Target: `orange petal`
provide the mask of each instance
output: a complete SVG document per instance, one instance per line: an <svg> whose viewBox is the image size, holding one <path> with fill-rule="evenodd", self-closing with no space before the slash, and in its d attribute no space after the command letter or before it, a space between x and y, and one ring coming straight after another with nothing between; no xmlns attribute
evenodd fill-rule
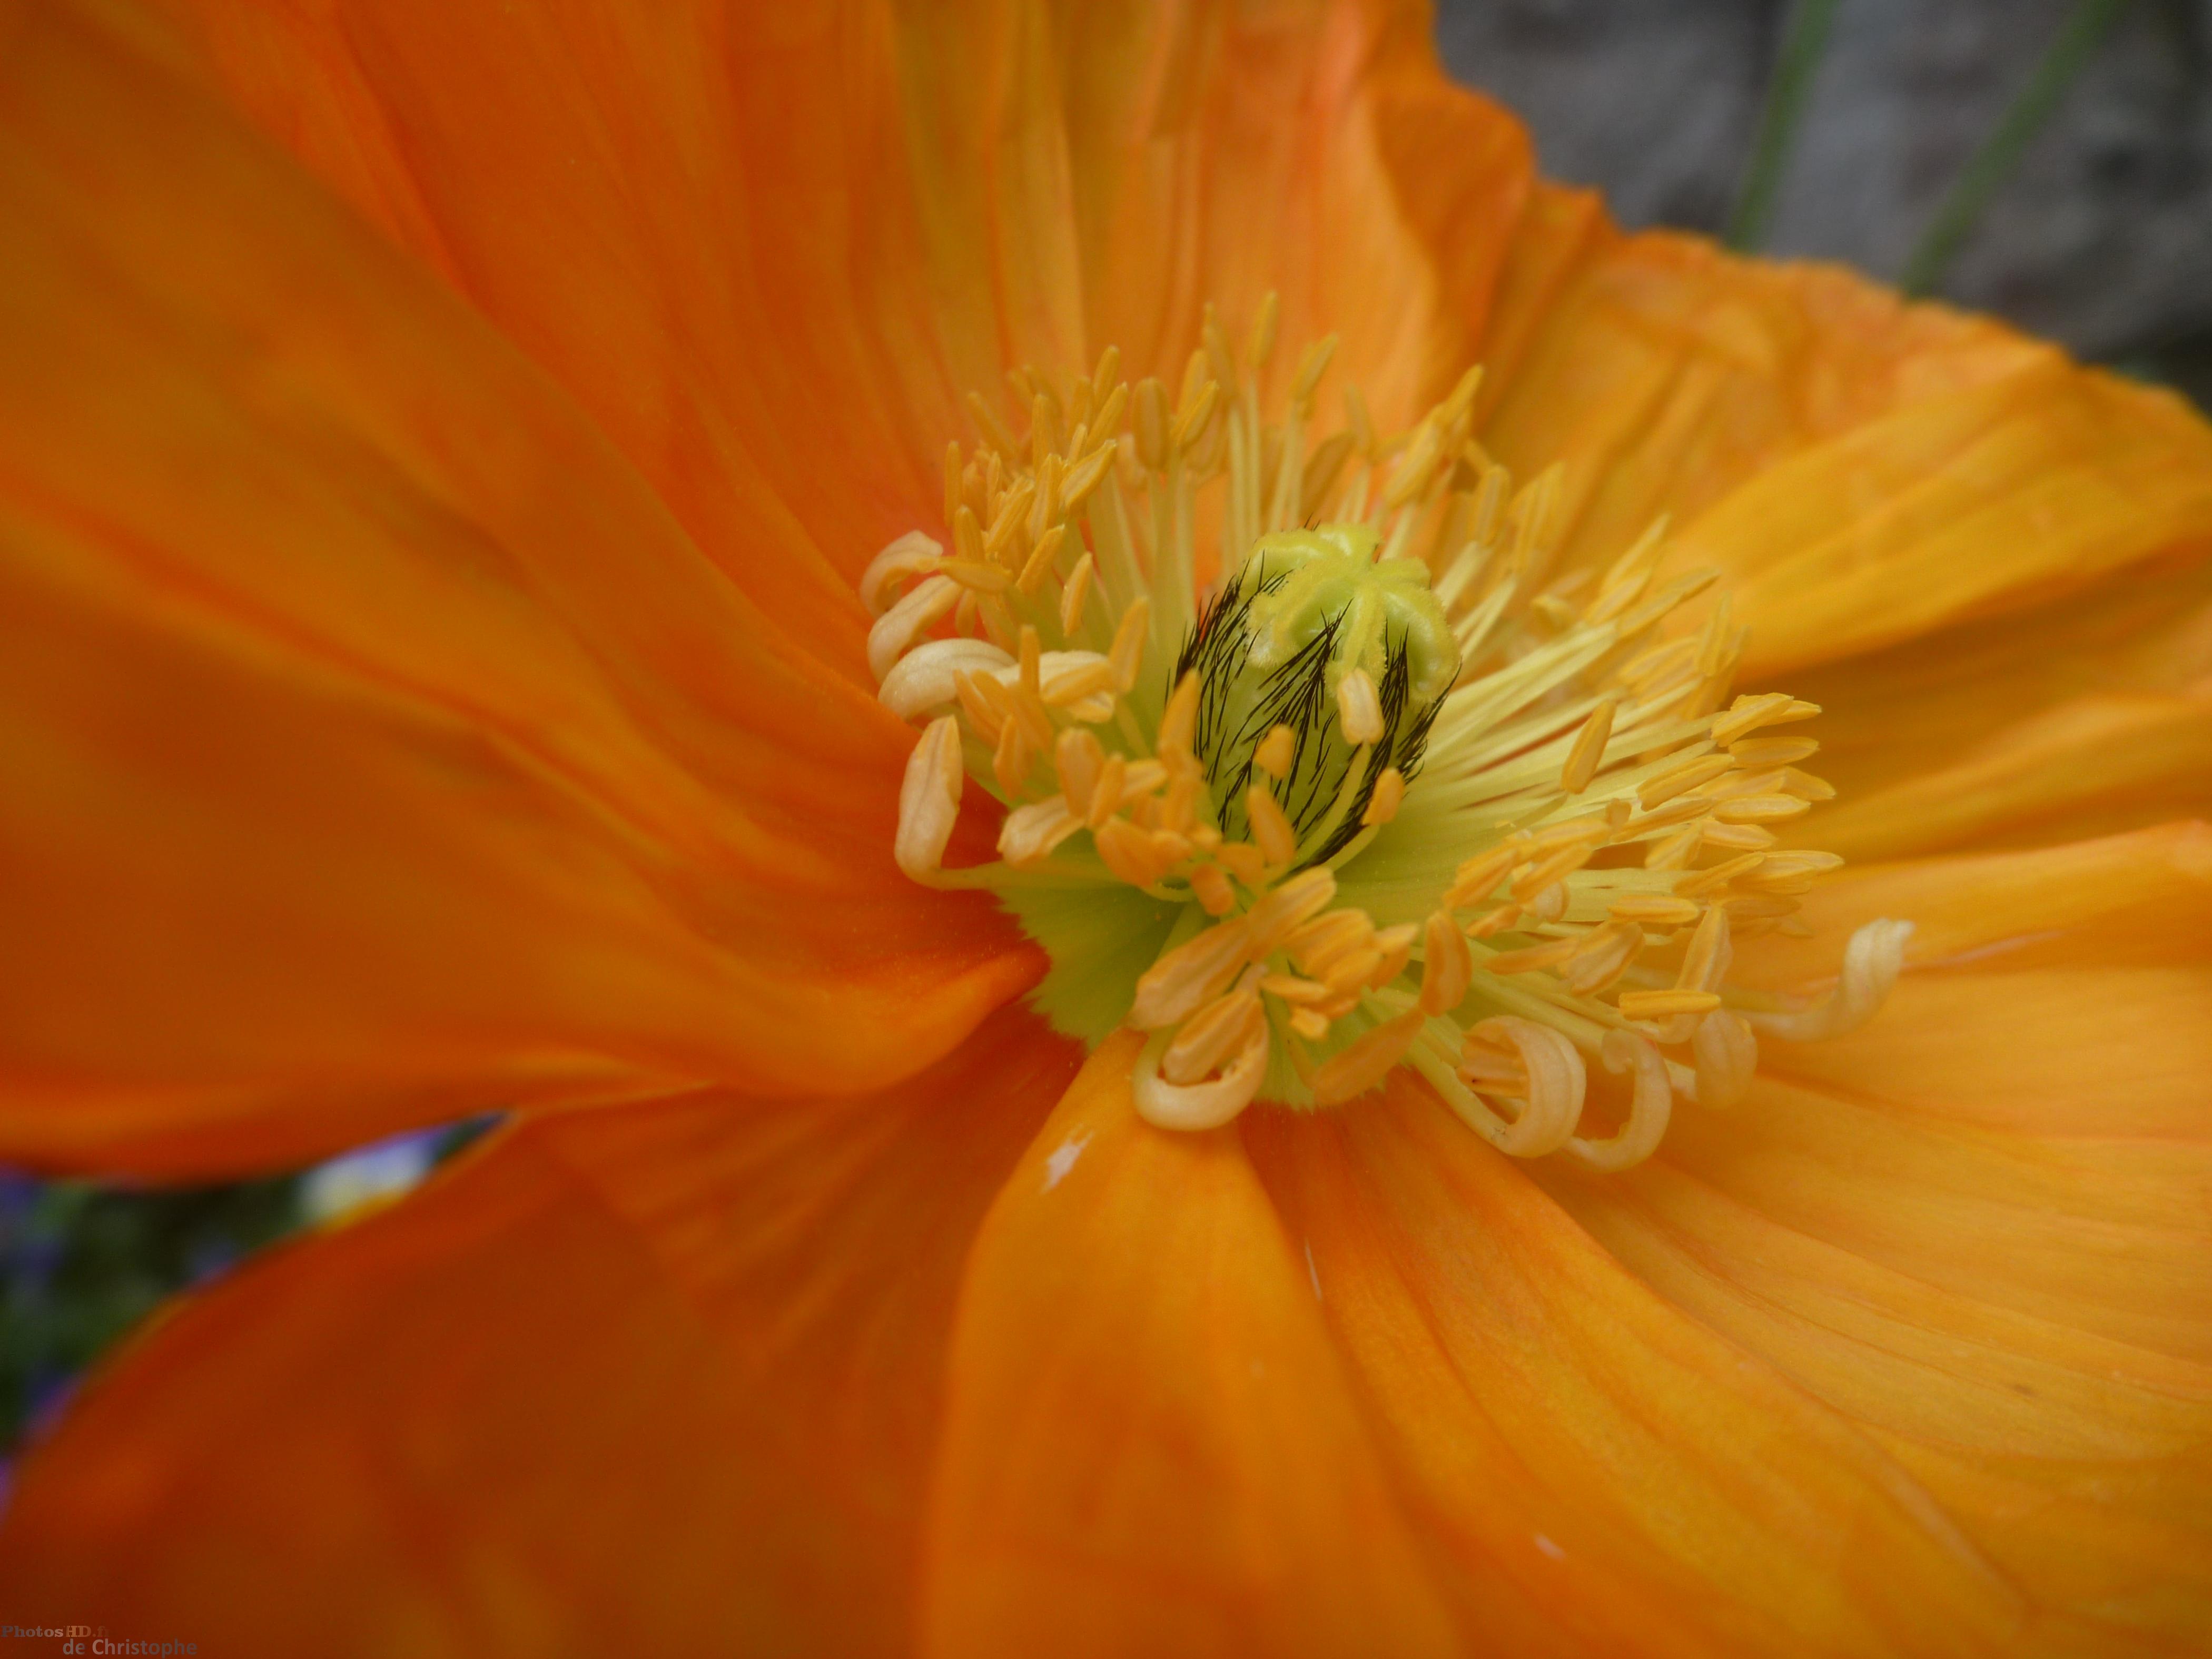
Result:
<svg viewBox="0 0 2212 1659"><path fill-rule="evenodd" d="M933 287L915 257L911 206L892 199L901 170L884 20L823 3L658 10L555 4L506 10L414 3L258 7L167 0L184 15L232 99L396 241L441 273L566 389L653 487L688 533L766 612L856 680L865 677L865 618L849 589L868 558L942 495L936 474L945 438L965 428L936 359L933 292L957 312L989 318L989 289ZM916 422L902 405L905 377L885 368L911 356L932 400Z"/></svg>
<svg viewBox="0 0 2212 1659"><path fill-rule="evenodd" d="M1553 208L1564 229L1541 234L1531 260L1555 264L1510 282L1494 331L1517 359L1483 440L1515 467L1568 465L1569 558L1591 563L1617 555L1661 512L1672 515L1677 565L1717 564L1731 576L1738 618L1751 627L1747 677L1836 659L2080 587L2159 554L2212 540L2212 431L2174 397L2069 365L2062 355L1987 321L1899 299L1838 269L1736 260L1687 237L1581 229L1571 212Z"/></svg>
<svg viewBox="0 0 2212 1659"><path fill-rule="evenodd" d="M1071 1046L1010 1011L932 1073L871 1099L768 1103L713 1096L530 1119L389 1211L289 1247L185 1302L117 1355L22 1467L0 1543L0 1600L13 1618L190 1636L207 1652L288 1659L307 1654L786 1652L837 1656L908 1652L910 1588L946 1338L963 1254L993 1194L1076 1065Z"/></svg>
<svg viewBox="0 0 2212 1659"><path fill-rule="evenodd" d="M1508 1591L1469 1588L1481 1613L1502 1605L1522 1631L1508 1650L1698 1655L1720 1651L1844 1654L2000 1652L2019 1619L2017 1599L1888 1459L1771 1369L1683 1315L1624 1271L1514 1164L1467 1133L1426 1091L1398 1074L1383 1100L1358 1112L1248 1115L1247 1141L1290 1230L1309 1241L1328 1318L1421 1523L1475 1576L1504 1580Z"/></svg>
<svg viewBox="0 0 2212 1659"><path fill-rule="evenodd" d="M934 520L944 441L971 434L958 398L969 386L995 397L1009 363L1086 369L1105 343L1121 345L1127 374L1179 375L1209 300L1241 337L1265 290L1282 290L1285 363L1308 337L1343 332L1339 373L1362 376L1385 424L1401 423L1461 369L1530 175L1519 124L1441 75L1423 7L1313 0L1254 15L1218 3L1174 10L1008 5L629 9L553 4L506 10L335 0L274 10L181 0L236 99L397 240L439 269L568 388L659 490L708 554L841 663L858 660L824 573L851 578L890 536ZM755 556L763 519L793 531L773 568Z"/></svg>
<svg viewBox="0 0 2212 1659"><path fill-rule="evenodd" d="M1791 837L1858 860L1922 854L1963 845L1982 849L2024 842L2033 845L2070 840L2212 810L2212 686L2201 695L2093 695L2069 700L2000 727L1945 765L1841 800Z"/></svg>
<svg viewBox="0 0 2212 1659"><path fill-rule="evenodd" d="M782 1092L872 1087L927 1064L1036 971L1031 954L986 907L916 890L890 862L899 776L912 734L862 695L783 644L568 403L436 285L388 251L155 54L64 7L21 20L0 74L10 254L0 276L0 867L7 872L9 948L0 955L0 1146L15 1160L177 1171L276 1164L455 1110L721 1080Z"/></svg>
<svg viewBox="0 0 2212 1659"><path fill-rule="evenodd" d="M1402 1654L1456 1650L1427 1565L1379 1463L1322 1330L1307 1267L1278 1224L1232 1131L1187 1134L1154 1130L1134 1115L1128 1079L1139 1040L1124 1033L1099 1048L1016 1169L985 1223L969 1263L952 1340L945 1421L929 1516L922 1644L929 1653Z"/></svg>
<svg viewBox="0 0 2212 1659"><path fill-rule="evenodd" d="M1771 1044L1750 1095L1724 1115L1684 1108L1654 1164L1612 1182L1547 1170L1546 1182L1619 1259L1661 1293L1866 1430L2035 1604L2039 1642L2081 1651L2191 1650L2212 1627L2212 1119L2203 1093L2212 1048L2212 835L2193 827L2037 853L1938 860L1843 878L1808 906L1830 927L1881 915L1919 915L1913 962L1882 1014L1856 1035L1819 1045ZM1744 963L1782 976L1781 953L1747 948Z"/></svg>
<svg viewBox="0 0 2212 1659"><path fill-rule="evenodd" d="M1196 338L1201 306L1214 301L1238 343L1267 290L1279 291L1283 314L1275 386L1285 386L1304 343L1334 331L1342 341L1323 394L1332 422L1337 382L1359 382L1385 429L1407 424L1465 368L1533 177L1529 143L1519 123L1497 106L1450 83L1436 60L1425 7L1379 3L1304 3L1249 12L1223 6L1198 8L1168 28L1144 8L1098 8L1075 41L1067 98L1073 194L1092 340L1121 343L1128 364L1175 382Z"/></svg>
<svg viewBox="0 0 2212 1659"><path fill-rule="evenodd" d="M2096 590L2019 614L1956 628L1886 651L1788 677L1790 688L1821 705L1820 773L1837 783L1842 799L1810 817L1794 837L1861 859L1910 856L1958 845L2051 844L2212 811L2212 769L2205 753L2212 719L2212 562L2192 556L2159 569L2133 570Z"/></svg>

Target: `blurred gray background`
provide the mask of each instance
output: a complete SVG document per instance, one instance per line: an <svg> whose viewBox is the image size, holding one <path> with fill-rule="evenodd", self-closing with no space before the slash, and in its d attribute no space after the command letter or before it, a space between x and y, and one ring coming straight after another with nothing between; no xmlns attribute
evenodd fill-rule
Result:
<svg viewBox="0 0 2212 1659"><path fill-rule="evenodd" d="M1973 220L1932 291L2063 342L2081 355L2178 385L2212 408L2212 0L2135 0L2100 9L2110 21L2060 86L2045 119ZM1724 233L1753 155L1768 92L1794 22L1792 0L1437 0L1439 46L1455 74L1515 108L1530 125L1549 176L1602 188L1620 221ZM2022 93L2067 23L2087 20L2078 0L1832 0L1823 49L1803 80L1796 123L1759 252L1841 260L1894 282L1962 169Z"/></svg>

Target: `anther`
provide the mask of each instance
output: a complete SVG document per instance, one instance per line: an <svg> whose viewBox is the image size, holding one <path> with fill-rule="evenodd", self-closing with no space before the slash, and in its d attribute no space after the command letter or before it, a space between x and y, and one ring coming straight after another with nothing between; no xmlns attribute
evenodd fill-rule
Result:
<svg viewBox="0 0 2212 1659"><path fill-rule="evenodd" d="M1235 906L1235 892L1229 878L1219 864L1208 861L1194 866L1189 876L1193 892L1207 914L1218 917L1228 914Z"/></svg>
<svg viewBox="0 0 2212 1659"><path fill-rule="evenodd" d="M1116 689L1126 696L1135 685L1145 637L1150 621L1150 602L1141 595L1132 601L1119 623L1109 653Z"/></svg>
<svg viewBox="0 0 2212 1659"><path fill-rule="evenodd" d="M1054 795L1042 802L1027 804L1015 808L1004 820L997 845L1001 856L1011 866L1022 867L1041 861L1083 826L1083 820L1070 811L1065 796Z"/></svg>
<svg viewBox="0 0 2212 1659"><path fill-rule="evenodd" d="M1424 969L1418 1005L1426 1014L1437 1015L1449 1012L1463 1000L1472 979L1472 953L1465 938L1448 912L1439 911L1429 916L1424 930Z"/></svg>
<svg viewBox="0 0 2212 1659"><path fill-rule="evenodd" d="M1055 523L1039 537L1018 579L1018 590L1026 597L1035 595L1042 586L1045 574L1052 568L1066 535L1066 526Z"/></svg>
<svg viewBox="0 0 2212 1659"><path fill-rule="evenodd" d="M1740 765L1748 768L1786 766L1807 758L1820 750L1819 740L1805 737L1742 738L1730 744L1729 751Z"/></svg>
<svg viewBox="0 0 2212 1659"><path fill-rule="evenodd" d="M1289 866L1297 857L1297 846L1296 835L1285 812L1264 784L1254 784L1246 793L1246 815L1255 842L1271 865Z"/></svg>
<svg viewBox="0 0 2212 1659"><path fill-rule="evenodd" d="M1378 690L1372 678L1363 670L1355 668L1346 672L1338 684L1337 693L1342 730L1346 741L1354 744L1376 743L1382 738L1385 731Z"/></svg>
<svg viewBox="0 0 2212 1659"><path fill-rule="evenodd" d="M1700 908L1693 900L1674 896L1651 893L1629 895L1612 902L1608 914L1614 919L1654 927L1672 928L1691 925L1699 918Z"/></svg>
<svg viewBox="0 0 2212 1659"><path fill-rule="evenodd" d="M1360 820L1364 828L1388 823L1395 817L1403 800L1406 786L1403 775L1396 767L1389 767L1379 775Z"/></svg>
<svg viewBox="0 0 2212 1659"><path fill-rule="evenodd" d="M932 882L941 867L942 856L957 815L963 778L957 720L949 715L932 721L910 756L902 785L898 827L894 848L895 862L910 878Z"/></svg>
<svg viewBox="0 0 2212 1659"><path fill-rule="evenodd" d="M930 575L909 591L873 623L868 635L867 653L870 667L879 684L893 665L919 638L924 631L951 611L962 591L953 581L941 575Z"/></svg>
<svg viewBox="0 0 2212 1659"><path fill-rule="evenodd" d="M1248 919L1239 919L1214 925L1164 955L1139 980L1128 1020L1138 1030L1157 1030L1177 1023L1222 990L1244 964L1250 930Z"/></svg>
<svg viewBox="0 0 2212 1659"><path fill-rule="evenodd" d="M1338 337L1332 334L1310 346L1302 356L1295 374L1291 392L1292 402L1309 404L1321 380L1326 373L1338 346Z"/></svg>
<svg viewBox="0 0 2212 1659"><path fill-rule="evenodd" d="M1389 1020L1366 1031L1321 1067L1311 1085L1316 1102L1325 1106L1351 1100L1375 1087L1395 1066L1419 1033L1425 1017L1417 1010Z"/></svg>
<svg viewBox="0 0 2212 1659"><path fill-rule="evenodd" d="M1707 1013L1700 1020L1692 1039L1699 1104L1720 1109L1741 1101L1757 1065L1757 1036L1741 1016L1723 1008Z"/></svg>
<svg viewBox="0 0 2212 1659"><path fill-rule="evenodd" d="M1251 990L1233 990L1215 1000L1185 1021L1162 1056L1160 1072L1171 1082L1180 1085L1197 1083L1246 1046L1265 1018L1258 995Z"/></svg>
<svg viewBox="0 0 2212 1659"><path fill-rule="evenodd" d="M1271 777L1282 778L1289 775L1295 752L1295 737L1290 726L1279 724L1273 727L1267 738L1254 750L1253 764L1255 769Z"/></svg>
<svg viewBox="0 0 2212 1659"><path fill-rule="evenodd" d="M1747 853L1675 883L1674 892L1679 896L1695 897L1718 891L1738 876L1759 866L1765 855L1759 853Z"/></svg>
<svg viewBox="0 0 2212 1659"><path fill-rule="evenodd" d="M1582 945L1581 936L1577 935L1492 956L1481 964L1488 972L1501 975L1510 975L1557 966L1573 956Z"/></svg>
<svg viewBox="0 0 2212 1659"><path fill-rule="evenodd" d="M1020 720L1009 718L1002 726L994 756L994 775L1003 793L1011 795L1018 792L1030 770L1035 756Z"/></svg>
<svg viewBox="0 0 2212 1659"><path fill-rule="evenodd" d="M1303 872L1282 883L1256 903L1248 917L1252 934L1252 951L1255 958L1266 957L1322 912L1335 896L1337 884L1334 874L1324 867L1316 867Z"/></svg>
<svg viewBox="0 0 2212 1659"><path fill-rule="evenodd" d="M1072 727L1060 732L1054 747L1055 774L1066 799L1087 814L1105 763L1103 752L1095 735L1079 727Z"/></svg>
<svg viewBox="0 0 2212 1659"><path fill-rule="evenodd" d="M1118 811L1121 804L1128 766L1125 757L1117 753L1107 757L1101 766L1096 781L1090 793L1086 822L1092 830L1097 830Z"/></svg>
<svg viewBox="0 0 2212 1659"><path fill-rule="evenodd" d="M1159 1060L1168 1042L1165 1032L1157 1034L1142 1051L1132 1081L1132 1100L1139 1115L1158 1128L1193 1132L1217 1127L1231 1121L1253 1098L1265 1073L1269 1047L1267 1026L1263 1020L1251 1041L1215 1080L1188 1085L1173 1085L1159 1074Z"/></svg>
<svg viewBox="0 0 2212 1659"><path fill-rule="evenodd" d="M1633 962L1644 946L1642 929L1632 922L1613 921L1589 932L1563 966L1562 977L1568 989L1578 995L1593 995L1617 980Z"/></svg>
<svg viewBox="0 0 2212 1659"><path fill-rule="evenodd" d="M1760 726L1794 721L1811 717L1820 713L1820 706L1794 698L1782 692L1738 697L1727 713L1715 716L1711 730L1714 741L1726 747Z"/></svg>
<svg viewBox="0 0 2212 1659"><path fill-rule="evenodd" d="M1562 769L1561 787L1571 795L1586 791L1596 774L1610 737L1620 700L1616 696L1601 698L1579 731Z"/></svg>
<svg viewBox="0 0 2212 1659"><path fill-rule="evenodd" d="M1911 921L1882 919L1865 924L1855 932L1847 945L1838 984L1826 1002L1796 1012L1747 1012L1745 1017L1755 1030L1790 1041L1818 1041L1842 1035L1864 1023L1888 996L1902 968L1905 950L1914 929Z"/></svg>
<svg viewBox="0 0 2212 1659"><path fill-rule="evenodd" d="M1638 790L1638 802L1646 811L1729 772L1736 763L1728 755L1708 755L1675 765L1646 781Z"/></svg>
<svg viewBox="0 0 2212 1659"><path fill-rule="evenodd" d="M1171 754L1186 755L1189 752L1195 729L1200 689L1199 678L1194 670L1183 674L1162 716L1156 743L1156 751L1164 757Z"/></svg>
<svg viewBox="0 0 2212 1659"><path fill-rule="evenodd" d="M1637 1021L1655 1021L1686 1014L1701 1014L1719 1007L1723 1000L1717 993L1674 989L1624 992L1620 998L1620 1011L1626 1018Z"/></svg>
<svg viewBox="0 0 2212 1659"><path fill-rule="evenodd" d="M1464 861L1456 871L1453 884L1443 898L1446 909L1456 909L1491 898L1520 859L1520 849L1509 842Z"/></svg>
<svg viewBox="0 0 2212 1659"><path fill-rule="evenodd" d="M936 540L917 531L907 532L892 541L876 556L860 578L860 592L864 605L872 616L880 616L890 607L894 589L911 577L933 569L945 550Z"/></svg>

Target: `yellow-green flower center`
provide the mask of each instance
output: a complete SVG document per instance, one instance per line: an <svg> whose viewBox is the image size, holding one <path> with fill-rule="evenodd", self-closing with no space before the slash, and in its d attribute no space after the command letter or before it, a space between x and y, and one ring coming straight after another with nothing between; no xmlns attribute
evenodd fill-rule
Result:
<svg viewBox="0 0 2212 1659"><path fill-rule="evenodd" d="M1896 975L1905 929L1887 922L1861 930L1827 1001L1802 1009L1729 985L1733 940L1792 922L1799 895L1836 859L1778 848L1774 829L1832 792L1796 766L1819 745L1784 729L1819 710L1779 693L1728 700L1742 636L1722 599L1697 629L1663 636L1668 619L1711 586L1710 572L1662 581L1663 524L1601 569L1563 566L1552 535L1561 486L1557 468L1520 487L1473 439L1476 372L1404 434L1379 436L1352 387L1342 431L1308 442L1334 342L1313 348L1272 391L1273 310L1264 307L1242 356L1212 318L1175 400L1159 380L1122 386L1112 350L1089 377L1018 373L1015 421L971 398L982 444L946 455L945 545L917 532L884 549L862 581L883 702L927 726L905 778L896 859L916 881L991 889L1052 959L1035 1004L1056 1027L1094 1044L1123 1024L1150 1034L1133 1085L1139 1111L1163 1126L1197 1128L1227 1120L1256 1097L1305 1108L1353 1099L1401 1065L1419 1073L1472 1128L1516 1156L1561 1151L1600 1168L1622 1168L1650 1153L1679 1096L1726 1105L1749 1079L1758 1031L1822 1036L1869 1014ZM941 863L959 799L970 781L1006 805L997 861L962 870ZM1583 1133L1591 1059L1618 1077L1610 1132ZM1210 544L1198 535L1201 495L1221 527ZM1202 591L1195 574L1210 552L1223 574Z"/></svg>

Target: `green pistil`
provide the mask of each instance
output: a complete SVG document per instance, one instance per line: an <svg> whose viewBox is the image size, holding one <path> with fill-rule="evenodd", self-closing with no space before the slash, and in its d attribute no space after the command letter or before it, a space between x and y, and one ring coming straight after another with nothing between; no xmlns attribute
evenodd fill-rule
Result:
<svg viewBox="0 0 2212 1659"><path fill-rule="evenodd" d="M1176 678L1194 668L1202 690L1194 746L1226 836L1246 834L1244 796L1254 779L1253 752L1278 724L1291 729L1295 745L1292 765L1269 787L1299 836L1301 864L1325 860L1352 839L1376 781L1393 765L1409 781L1419 766L1431 722L1459 668L1458 650L1443 606L1430 589L1425 565L1410 559L1374 560L1376 534L1364 526L1329 525L1316 530L1278 532L1258 540L1242 570L1202 615L1176 665ZM1364 755L1343 736L1335 693L1345 675L1364 671L1378 690L1385 734Z"/></svg>

